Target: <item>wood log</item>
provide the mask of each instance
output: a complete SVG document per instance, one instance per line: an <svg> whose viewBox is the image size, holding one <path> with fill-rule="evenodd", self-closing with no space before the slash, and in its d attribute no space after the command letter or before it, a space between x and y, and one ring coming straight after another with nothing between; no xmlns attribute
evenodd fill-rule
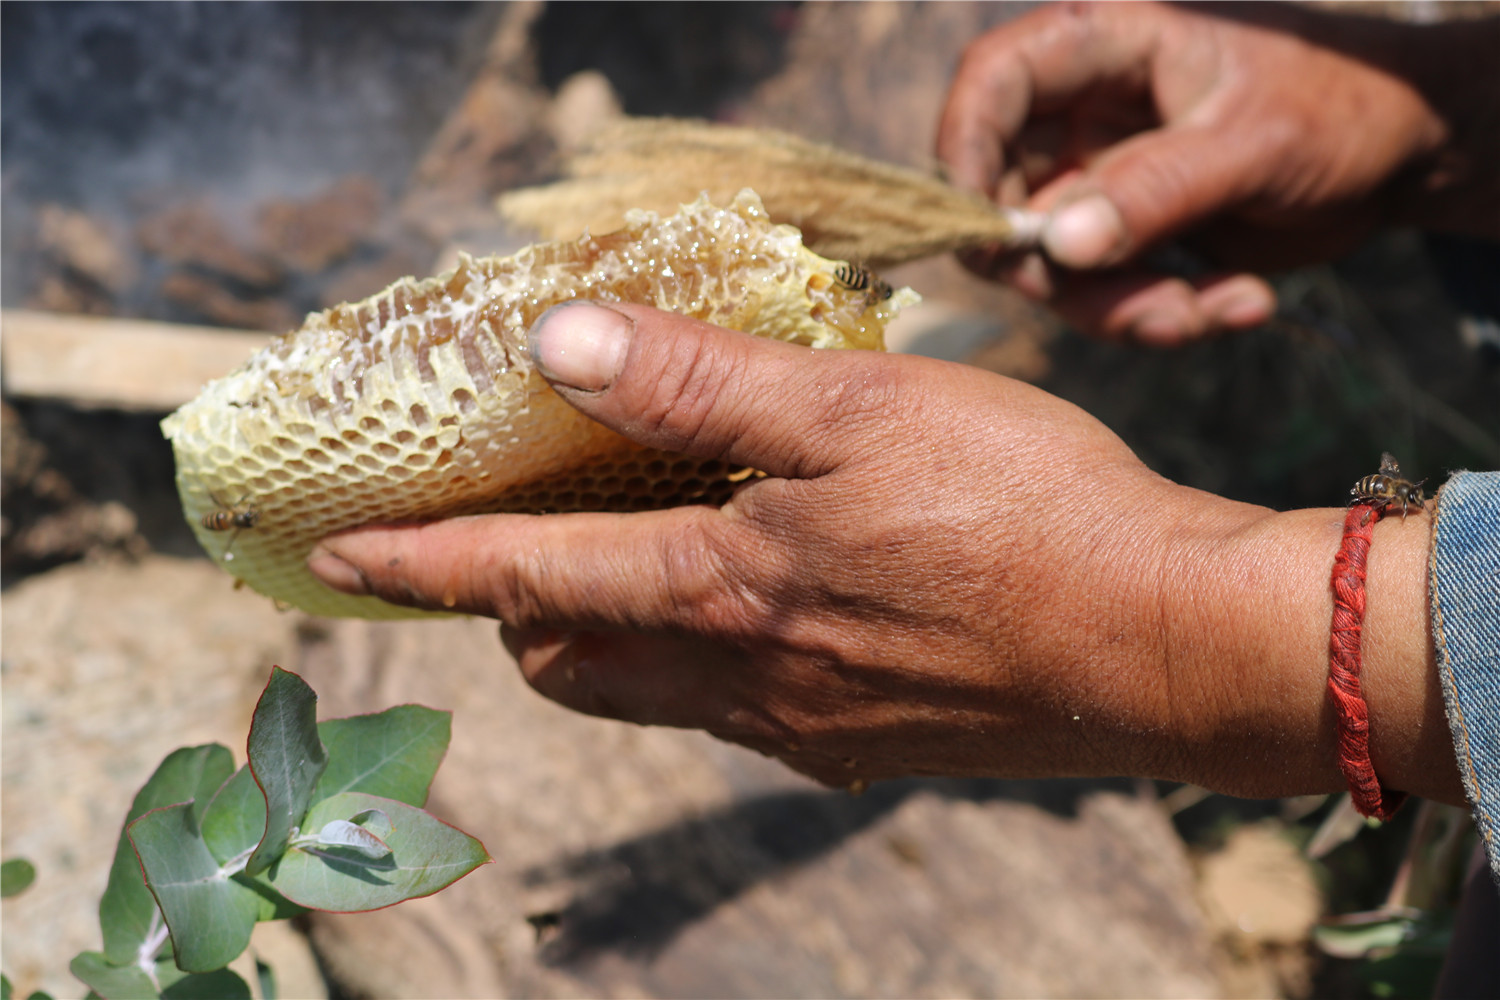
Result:
<svg viewBox="0 0 1500 1000"><path fill-rule="evenodd" d="M229 373L272 338L264 333L169 323L14 310L0 312L0 373L6 394L13 397L59 399L80 407L167 412L195 397L206 382Z"/></svg>

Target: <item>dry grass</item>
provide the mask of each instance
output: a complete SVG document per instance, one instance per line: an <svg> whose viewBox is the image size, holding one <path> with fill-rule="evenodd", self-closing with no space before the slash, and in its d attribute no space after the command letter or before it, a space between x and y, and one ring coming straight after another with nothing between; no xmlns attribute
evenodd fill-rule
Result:
<svg viewBox="0 0 1500 1000"><path fill-rule="evenodd" d="M500 212L512 221L533 227L548 239L572 238L584 231L607 232L619 228L631 207L669 213L705 192L718 204L727 203L742 187L754 188L775 220L800 227L807 245L822 255L883 267L953 250L995 244L1021 246L1034 244L1037 228L1030 213L999 209L982 198L919 171L875 161L778 131L673 119L627 118L610 124L566 163L567 178L546 186L511 191L499 199Z"/></svg>

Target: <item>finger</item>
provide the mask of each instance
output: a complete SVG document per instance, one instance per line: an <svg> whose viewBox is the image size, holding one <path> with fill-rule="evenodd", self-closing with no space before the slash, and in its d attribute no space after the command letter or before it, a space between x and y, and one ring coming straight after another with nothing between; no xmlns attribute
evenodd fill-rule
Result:
<svg viewBox="0 0 1500 1000"><path fill-rule="evenodd" d="M894 387L889 358L869 352L821 351L726 330L683 316L633 304L576 302L547 311L530 332L530 349L538 368L564 398L583 413L639 443L662 450L721 459L785 478L816 478L869 449L864 429L888 425Z"/></svg>
<svg viewBox="0 0 1500 1000"><path fill-rule="evenodd" d="M1219 274L1187 279L1134 270L1092 274L1055 275L1061 283L1052 304L1076 329L1108 339L1130 340L1155 346L1174 346L1221 331L1244 329L1266 322L1275 313L1275 293L1263 279L1250 274Z"/></svg>
<svg viewBox="0 0 1500 1000"><path fill-rule="evenodd" d="M1109 5L1084 4L1050 7L1003 25L984 35L966 50L954 79L940 121L936 150L956 183L993 197L1004 165L1006 144L1017 136L1029 119L1052 113L1101 85L1117 88L1126 98L1143 90L1159 19L1153 9L1130 9L1123 17Z"/></svg>
<svg viewBox="0 0 1500 1000"><path fill-rule="evenodd" d="M1266 173L1257 166L1276 139L1273 129L1247 136L1229 136L1220 128L1186 126L1168 127L1132 137L1098 158L1054 209L1042 239L1050 258L1066 267L1091 269L1114 265L1143 249L1248 200Z"/></svg>
<svg viewBox="0 0 1500 1000"><path fill-rule="evenodd" d="M735 652L694 638L631 633L503 628L501 637L530 685L544 696L575 711L642 724L692 728L722 726L733 713L727 705L723 678L733 675Z"/></svg>
<svg viewBox="0 0 1500 1000"><path fill-rule="evenodd" d="M693 638L613 633L570 632L502 627L500 637L534 690L558 704L582 713L643 724L705 730L716 737L773 757L829 786L848 787L858 778L895 775L872 770L846 753L828 753L805 745L801 736L771 711L761 690L747 697L724 680L745 675L744 653Z"/></svg>
<svg viewBox="0 0 1500 1000"><path fill-rule="evenodd" d="M372 595L397 605L494 617L511 625L571 629L641 629L714 626L730 634L754 628L755 619L749 597L749 574L776 570L780 554L736 518L710 507L685 507L671 510L628 514L492 515L451 519L428 524L361 528L327 537L310 554L307 566L321 581L340 592Z"/></svg>

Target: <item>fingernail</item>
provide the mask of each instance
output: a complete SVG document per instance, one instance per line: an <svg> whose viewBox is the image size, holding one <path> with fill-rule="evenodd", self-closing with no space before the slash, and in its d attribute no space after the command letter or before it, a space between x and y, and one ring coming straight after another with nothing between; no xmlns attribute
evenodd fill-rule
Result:
<svg viewBox="0 0 1500 1000"><path fill-rule="evenodd" d="M314 547L307 560L307 566L314 576L326 585L340 592L357 596L363 596L371 593L368 583L357 567L321 545Z"/></svg>
<svg viewBox="0 0 1500 1000"><path fill-rule="evenodd" d="M1043 233L1043 244L1049 255L1057 262L1072 267L1094 267L1109 262L1125 248L1126 234L1123 221L1114 205L1102 195L1094 193L1058 210L1049 220Z"/></svg>
<svg viewBox="0 0 1500 1000"><path fill-rule="evenodd" d="M599 391L608 387L618 376L623 367L634 330L633 322L621 313L586 301L566 303L550 308L533 324L528 336L529 352L540 373L550 381L586 391Z"/></svg>

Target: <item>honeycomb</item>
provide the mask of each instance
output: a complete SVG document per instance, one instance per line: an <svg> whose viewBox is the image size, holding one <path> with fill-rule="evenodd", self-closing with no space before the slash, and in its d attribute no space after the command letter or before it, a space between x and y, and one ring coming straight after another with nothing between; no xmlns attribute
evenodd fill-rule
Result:
<svg viewBox="0 0 1500 1000"><path fill-rule="evenodd" d="M454 271L423 281L404 279L367 300L316 313L162 421L173 447L183 510L204 549L237 579L273 599L319 615L373 618L419 617L428 614L330 590L308 573L304 559L317 540L340 529L372 523L421 521L485 512L633 511L688 503L720 503L750 471L711 461L645 449L577 413L536 373L525 348L528 329L547 307L578 298L645 303L733 329L819 348L882 349L885 322L918 297L907 288L892 294L878 281L851 280L849 267L806 250L796 228L772 224L754 191L744 190L724 209L702 198L668 218L636 211L617 233L529 246L511 257L461 258Z"/></svg>

